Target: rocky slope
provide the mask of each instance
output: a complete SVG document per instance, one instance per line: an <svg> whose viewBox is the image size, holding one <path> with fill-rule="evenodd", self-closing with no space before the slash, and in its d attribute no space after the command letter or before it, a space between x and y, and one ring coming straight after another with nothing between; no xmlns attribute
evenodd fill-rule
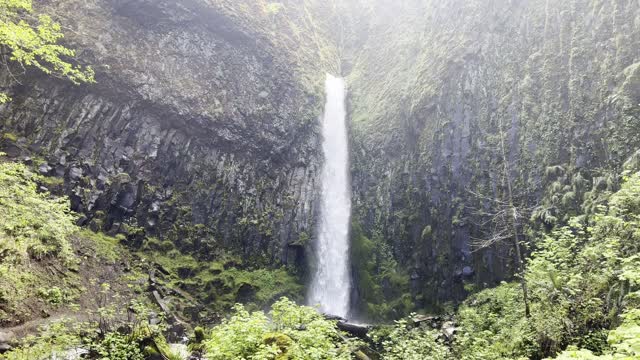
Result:
<svg viewBox="0 0 640 360"><path fill-rule="evenodd" d="M100 0L84 1L47 2L42 10L54 14L68 29L68 44L79 50L78 59L95 66L98 84L78 87L28 71L19 85L3 74L14 101L1 108L0 132L4 133L3 147L12 157L32 157L42 173L65 178L64 191L72 197L72 209L86 215L80 222L96 230L126 234L134 245L146 235L171 240L183 249L208 260L227 250L252 258L258 265L302 262L301 243L313 229L318 165L318 140L317 120L323 99L319 87L323 72L308 72L308 63L331 68L329 61L319 58L320 51L303 53L294 43L314 38L314 30L296 8L283 9L252 1L142 1Z"/></svg>

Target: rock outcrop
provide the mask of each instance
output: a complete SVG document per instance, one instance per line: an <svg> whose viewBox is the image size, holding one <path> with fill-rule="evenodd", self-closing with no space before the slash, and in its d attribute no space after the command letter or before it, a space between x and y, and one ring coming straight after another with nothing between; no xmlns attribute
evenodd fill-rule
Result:
<svg viewBox="0 0 640 360"><path fill-rule="evenodd" d="M505 200L504 164L508 169L521 213L523 236L530 219L544 227L563 221L558 215L575 213L596 185L613 190L618 185L615 176L624 160L640 146L639 73L640 57L640 8L637 2L577 0L571 1L447 1L413 0L398 2L353 1L345 3L356 6L344 14L366 14L352 19L346 59L352 97L352 169L355 217L368 237L376 240L377 248L388 245L409 285L413 301L431 308L465 296L464 285L489 286L513 274L513 249L509 241L481 251L474 247L476 240L487 239L494 230L490 216L500 206L490 199ZM500 148L500 138L505 140L506 160Z"/></svg>
<svg viewBox="0 0 640 360"><path fill-rule="evenodd" d="M78 60L93 65L98 76L96 85L75 86L28 70L20 84L10 82L9 74L3 74L13 100L1 108L0 133L4 133L3 148L14 157L33 158L40 172L64 179L64 190L71 198L73 210L85 215L79 222L105 232L127 234L131 242L139 241L143 235L172 240L181 250L193 252L206 260L222 250L232 250L254 259L259 264L302 262L304 253L295 244L312 234L317 189L315 177L318 170L318 121L323 95L315 88L324 74L319 70L317 79L305 71L305 63L312 55L299 56L282 44L290 34L289 23L250 2L166 1L83 0L48 3L45 11L55 14L69 30L66 41L78 51ZM263 18L250 21L239 12L243 10ZM279 31L282 36L270 38L266 30Z"/></svg>

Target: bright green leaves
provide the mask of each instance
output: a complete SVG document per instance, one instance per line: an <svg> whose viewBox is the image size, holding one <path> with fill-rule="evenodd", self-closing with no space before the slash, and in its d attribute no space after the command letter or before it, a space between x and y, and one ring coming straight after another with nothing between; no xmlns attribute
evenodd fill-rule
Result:
<svg viewBox="0 0 640 360"><path fill-rule="evenodd" d="M360 345L358 341L345 339L341 337L334 321L327 320L313 308L297 305L286 298L282 298L274 304L270 313L270 319L262 311L250 313L241 304L235 305L233 316L220 325L213 328L208 339L204 343L208 359L217 360L249 359L254 360L285 359L293 360L312 359L351 359L351 353L357 350Z"/></svg>
<svg viewBox="0 0 640 360"><path fill-rule="evenodd" d="M382 348L381 357L386 360L421 360L425 359L438 360L452 359L449 348L445 344L442 335L437 330L429 329L424 326L415 326L406 319L395 321L395 325L387 329L383 328L374 331L372 335L373 341L380 344Z"/></svg>
<svg viewBox="0 0 640 360"><path fill-rule="evenodd" d="M47 74L69 80L75 84L95 82L93 68L71 64L70 60L76 56L75 51L60 44L59 41L64 37L60 24L52 20L50 16L33 14L32 0L0 0L0 43L8 53L8 59L18 63L23 66L35 67ZM0 104L9 101L7 94L0 94Z"/></svg>
<svg viewBox="0 0 640 360"><path fill-rule="evenodd" d="M496 359L514 359L537 351L532 346L535 342L531 320L526 318L522 304L522 293L517 283L504 283L495 288L485 290L471 296L459 310L458 315L460 330L456 337L456 343L454 348L457 353L457 358L465 360Z"/></svg>
<svg viewBox="0 0 640 360"><path fill-rule="evenodd" d="M639 357L640 305L640 230L640 173L628 174L620 190L610 195L590 217L579 216L569 219L566 226L557 227L536 244L536 250L529 259L525 275L529 286L531 303L531 318L525 320L520 310L516 284L503 284L496 288L482 291L468 299L458 313L461 328L455 347L461 359L512 358L539 358L552 355L563 349L568 349L560 354L559 359L630 359Z"/></svg>
<svg viewBox="0 0 640 360"><path fill-rule="evenodd" d="M36 175L31 173L26 166L18 163L0 162L0 219L4 219L0 225L0 252L3 256L3 267L8 264L21 262L28 257L37 258L43 258L49 256L55 256L71 262L73 255L68 237L78 229L74 223L75 217L69 210L68 198L51 198L48 193L37 192Z"/></svg>
<svg viewBox="0 0 640 360"><path fill-rule="evenodd" d="M255 312L251 314L245 310L243 306L238 304L234 308L234 315L212 330L210 339L205 342L205 348L207 349L208 357L213 360L249 358L247 357L257 352L262 342L262 336L269 331L269 327L268 320L265 314L261 312Z"/></svg>
<svg viewBox="0 0 640 360"><path fill-rule="evenodd" d="M623 321L619 327L609 333L608 341L611 347L615 349L616 355L640 357L640 309L633 309L622 315Z"/></svg>
<svg viewBox="0 0 640 360"><path fill-rule="evenodd" d="M620 326L609 332L608 340L609 346L614 350L609 353L598 356L591 351L583 349L578 349L573 347L561 353L556 359L564 360L568 359L595 360L625 360L638 359L640 356L640 309L634 309L622 315L624 320Z"/></svg>
<svg viewBox="0 0 640 360"><path fill-rule="evenodd" d="M32 10L32 2L28 0L0 0L0 9L5 9L10 12L18 12L22 11L31 12Z"/></svg>
<svg viewBox="0 0 640 360"><path fill-rule="evenodd" d="M47 259L70 266L76 266L77 260L68 237L78 229L74 223L75 217L69 210L69 201L64 198L52 198L48 193L38 192L35 180L38 176L32 173L23 164L7 162L0 158L0 300L4 305L0 309L0 321L15 320L15 313L23 304L24 300L35 296L35 290L40 286L49 287L41 273L37 272L33 266L29 266L29 259ZM59 305L57 294L47 292L42 294L43 300L53 305Z"/></svg>

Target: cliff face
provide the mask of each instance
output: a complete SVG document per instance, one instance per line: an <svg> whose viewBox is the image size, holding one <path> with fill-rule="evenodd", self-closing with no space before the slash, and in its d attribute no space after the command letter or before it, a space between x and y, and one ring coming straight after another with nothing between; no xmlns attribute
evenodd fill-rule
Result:
<svg viewBox="0 0 640 360"><path fill-rule="evenodd" d="M370 315L398 315L416 306L437 309L448 301L462 299L470 287L487 286L513 275L513 250L507 241L481 250L473 245L497 231L492 219L506 199L506 183L513 183L522 236L562 222L561 216L598 203L590 191L594 188L615 190L620 164L640 146L640 5L635 1L568 0L564 1L347 0L330 2L312 0L272 2L248 0L73 0L43 2L44 9L66 25L69 45L79 50L78 59L95 66L98 84L78 87L29 71L14 82L6 71L1 76L13 100L0 108L1 148L16 158L28 158L44 173L65 179L62 190L71 196L73 208L85 216L79 221L96 230L125 233L131 245L139 244L145 236L167 240L207 261L229 251L243 256L255 267L288 264L305 270L304 253L314 230L320 161L318 119L321 111L324 72L342 73L349 80L354 221L352 251L355 305Z"/></svg>
<svg viewBox="0 0 640 360"><path fill-rule="evenodd" d="M640 5L633 1L608 2L587 0L561 1L409 1L397 2L347 2L345 6L361 7L366 17L353 19L347 56L352 100L353 134L353 184L356 220L374 243L388 245L406 282L387 295L399 297L400 290L408 292L419 305L434 306L465 296L464 286L487 286L513 274L513 258L511 241L481 251L473 246L478 239L487 239L495 230L491 218L502 206L491 199L506 201L506 177L503 170L506 163L520 213L522 237L536 229L563 221L557 217L582 205L595 185L614 190L617 181L611 176L640 145L639 133ZM500 140L505 139L506 157L501 153ZM364 295L364 303L380 301Z"/></svg>
<svg viewBox="0 0 640 360"><path fill-rule="evenodd" d="M323 60L287 47L294 35L302 40L313 34L312 29L298 36L291 31L291 23L304 28L293 9L283 13L252 1L242 2L85 0L47 3L45 11L55 14L69 30L67 42L78 50L79 60L95 65L98 84L78 87L28 71L21 85L13 83L9 91L14 100L1 109L0 132L5 133L3 148L15 157L32 157L42 173L65 178L64 191L71 196L73 209L85 215L81 222L97 230L126 233L132 243L139 242L144 234L174 241L182 250L194 252L206 260L225 250L234 250L260 264L294 263L303 260L300 242L312 233L317 185L319 135L316 121L321 110L322 94L317 90L324 73L307 73L305 62L314 62L322 68ZM252 14L257 18L249 21L244 14ZM277 31L282 35L276 38L268 35Z"/></svg>

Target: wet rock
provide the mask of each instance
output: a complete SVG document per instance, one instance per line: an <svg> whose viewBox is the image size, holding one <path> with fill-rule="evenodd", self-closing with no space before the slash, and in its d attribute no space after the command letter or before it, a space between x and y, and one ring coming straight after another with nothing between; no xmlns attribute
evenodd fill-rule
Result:
<svg viewBox="0 0 640 360"><path fill-rule="evenodd" d="M53 175L60 178L64 177L66 170L65 166L64 166L60 164L55 166L54 174Z"/></svg>
<svg viewBox="0 0 640 360"><path fill-rule="evenodd" d="M0 353L2 353L10 350L14 347L12 345L17 339L15 334L11 331L0 331Z"/></svg>
<svg viewBox="0 0 640 360"><path fill-rule="evenodd" d="M90 352L89 350L82 348L75 348L73 349L67 350L63 352L60 354L54 354L51 359L52 360L78 360L85 359L86 357Z"/></svg>
<svg viewBox="0 0 640 360"><path fill-rule="evenodd" d="M69 170L69 174L68 176L70 180L75 181L79 180L82 176L83 175L83 171L81 168L77 167L73 167Z"/></svg>
<svg viewBox="0 0 640 360"><path fill-rule="evenodd" d="M50 173L53 168L47 163L42 163L38 168L39 173L43 175L47 175Z"/></svg>
<svg viewBox="0 0 640 360"><path fill-rule="evenodd" d="M436 316L418 314L412 318L412 320L415 324L428 323L432 323L440 321L440 318Z"/></svg>
<svg viewBox="0 0 640 360"><path fill-rule="evenodd" d="M88 221L88 219L86 215L81 215L76 221L76 225L81 226L85 226Z"/></svg>
<svg viewBox="0 0 640 360"><path fill-rule="evenodd" d="M153 312L150 312L149 315L148 320L150 325L156 325L160 324L161 321L157 313Z"/></svg>
<svg viewBox="0 0 640 360"><path fill-rule="evenodd" d="M466 277L470 277L474 275L475 272L474 271L470 266L465 266L462 270L462 275Z"/></svg>
<svg viewBox="0 0 640 360"><path fill-rule="evenodd" d="M94 232L98 232L102 230L102 226L103 224L102 220L93 218L95 219L90 220L89 224L88 226L90 230Z"/></svg>
<svg viewBox="0 0 640 360"><path fill-rule="evenodd" d="M239 303L245 303L249 301L253 298L257 291L257 288L252 285L247 283L243 283L238 289L236 297L236 301Z"/></svg>
<svg viewBox="0 0 640 360"><path fill-rule="evenodd" d="M339 321L336 326L341 330L346 332L354 336L366 339L367 333L371 330L372 326L367 324L360 324L350 323L346 321Z"/></svg>
<svg viewBox="0 0 640 360"><path fill-rule="evenodd" d="M457 332L457 329L452 321L447 321L442 324L442 332L447 339L447 340L452 341L456 332Z"/></svg>
<svg viewBox="0 0 640 360"><path fill-rule="evenodd" d="M107 235L112 236L116 236L119 232L121 228L121 223L117 222L114 222L107 232L106 231Z"/></svg>
<svg viewBox="0 0 640 360"><path fill-rule="evenodd" d="M15 143L5 141L1 143L2 147L2 151L8 155L9 157L16 158L20 157L23 151L23 149Z"/></svg>

